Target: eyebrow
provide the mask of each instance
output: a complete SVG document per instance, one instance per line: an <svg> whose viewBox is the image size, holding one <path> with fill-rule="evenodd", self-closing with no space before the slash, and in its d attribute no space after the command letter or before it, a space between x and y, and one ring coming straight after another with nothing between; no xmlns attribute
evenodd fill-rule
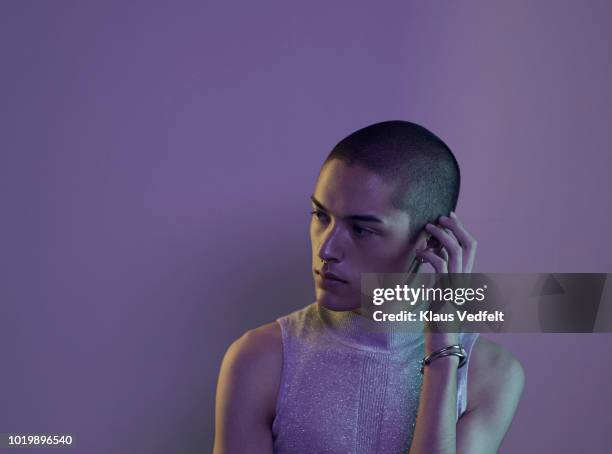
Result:
<svg viewBox="0 0 612 454"><path fill-rule="evenodd" d="M373 215L363 214L354 214L350 215L347 215L342 218L346 219L367 222L374 222L384 224L384 221L377 217ZM327 208L312 195L311 200L318 208L326 212L330 212Z"/></svg>

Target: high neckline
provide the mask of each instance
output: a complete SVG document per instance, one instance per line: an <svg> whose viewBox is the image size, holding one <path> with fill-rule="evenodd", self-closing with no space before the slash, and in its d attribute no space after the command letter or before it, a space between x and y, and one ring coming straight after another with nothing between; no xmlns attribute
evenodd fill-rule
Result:
<svg viewBox="0 0 612 454"><path fill-rule="evenodd" d="M391 353L417 347L424 341L423 333L414 329L412 324L409 331L402 322L379 322L351 311L334 311L314 301L319 317L328 331L344 343L356 348L364 350Z"/></svg>

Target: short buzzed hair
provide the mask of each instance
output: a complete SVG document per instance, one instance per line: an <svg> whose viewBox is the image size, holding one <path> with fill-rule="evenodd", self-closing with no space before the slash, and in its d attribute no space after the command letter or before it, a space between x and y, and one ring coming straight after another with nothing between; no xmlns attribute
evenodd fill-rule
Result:
<svg viewBox="0 0 612 454"><path fill-rule="evenodd" d="M447 215L456 208L460 186L460 172L458 164L449 147L437 136L422 126L406 121L395 120L377 123L358 130L343 139L335 146L323 164L335 159L350 165L360 165L372 171L384 179L397 185L391 205L408 213L411 218L411 241L415 241L418 234L428 222L435 222L441 215Z"/></svg>

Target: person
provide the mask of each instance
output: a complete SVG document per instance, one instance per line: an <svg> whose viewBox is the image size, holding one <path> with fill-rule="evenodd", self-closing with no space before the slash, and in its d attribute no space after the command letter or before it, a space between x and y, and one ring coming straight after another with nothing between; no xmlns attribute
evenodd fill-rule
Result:
<svg viewBox="0 0 612 454"><path fill-rule="evenodd" d="M316 302L245 333L230 345L221 363L216 396L214 454L245 453L471 453L496 453L514 416L524 385L524 367L507 349L475 333L377 331L371 329L371 322L359 311L361 273L397 273L421 271L420 264L427 263L435 273L471 273L478 244L455 213L460 183L459 167L453 153L441 139L424 127L405 121L386 121L363 128L340 140L323 163L311 198L312 210L310 234ZM435 358L420 370L422 358L448 348L463 352Z"/></svg>

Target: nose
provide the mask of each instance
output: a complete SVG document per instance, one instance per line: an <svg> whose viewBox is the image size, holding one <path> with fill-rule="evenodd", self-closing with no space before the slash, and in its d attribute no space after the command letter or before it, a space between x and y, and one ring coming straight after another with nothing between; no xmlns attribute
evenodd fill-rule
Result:
<svg viewBox="0 0 612 454"><path fill-rule="evenodd" d="M329 263L342 261L343 257L343 252L341 243L342 239L342 232L340 227L337 222L331 223L323 234L324 238L319 249L318 257L322 260Z"/></svg>

